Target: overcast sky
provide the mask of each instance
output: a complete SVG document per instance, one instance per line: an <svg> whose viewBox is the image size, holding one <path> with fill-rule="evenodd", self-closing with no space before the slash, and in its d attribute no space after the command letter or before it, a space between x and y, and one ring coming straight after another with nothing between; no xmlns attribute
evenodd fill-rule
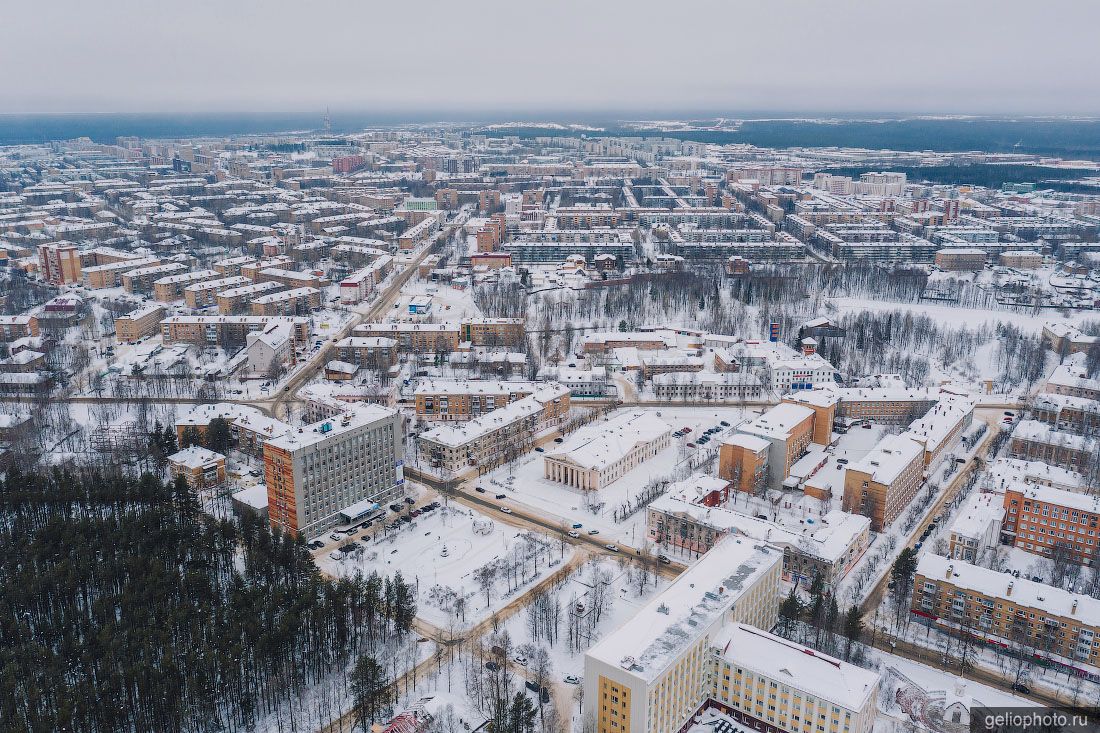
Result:
<svg viewBox="0 0 1100 733"><path fill-rule="evenodd" d="M304 112L326 107L384 113L627 111L642 113L784 111L1066 114L1100 114L1100 3L1083 0L707 0L406 0L398 3L370 0L6 0L0 25L0 113L59 112Z"/></svg>

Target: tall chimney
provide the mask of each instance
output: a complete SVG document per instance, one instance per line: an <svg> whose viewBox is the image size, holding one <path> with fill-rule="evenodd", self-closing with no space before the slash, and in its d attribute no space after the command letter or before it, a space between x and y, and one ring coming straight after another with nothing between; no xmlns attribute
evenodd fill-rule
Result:
<svg viewBox="0 0 1100 733"><path fill-rule="evenodd" d="M1007 588L1006 596L1009 597L1011 596L1013 587L1013 583L1011 580Z"/></svg>

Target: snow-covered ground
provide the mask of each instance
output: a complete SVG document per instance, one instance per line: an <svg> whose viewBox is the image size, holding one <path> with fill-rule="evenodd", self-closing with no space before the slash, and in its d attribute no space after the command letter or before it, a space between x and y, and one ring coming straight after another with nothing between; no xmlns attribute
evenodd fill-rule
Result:
<svg viewBox="0 0 1100 733"><path fill-rule="evenodd" d="M407 583L415 585L418 595L418 618L439 628L456 630L471 627L502 608L572 557L573 547L548 536L516 529L468 509L451 507L440 509L419 517L395 532L378 526L364 550L336 560L327 552L319 553L316 560L321 570L334 576L347 576L376 570L385 575L401 572ZM496 568L489 581L488 602L485 587L477 580L486 567Z"/></svg>
<svg viewBox="0 0 1100 733"><path fill-rule="evenodd" d="M540 514L552 517L571 525L581 523L583 533L594 529L609 540L633 547L640 547L645 540L645 510L639 510L624 521L614 522L613 512L622 504L638 494L652 481L666 479L679 480L690 474L702 454L715 452L723 436L730 434L738 424L753 413L740 408L701 406L697 408L667 407L627 408L609 413L609 418L627 412L646 411L659 416L674 430L689 426L693 430L683 439L673 438L673 444L598 492L584 492L543 477L543 453L533 452L510 464L501 467L480 479L479 483L490 492L503 491L514 504L530 507ZM705 430L724 421L731 423L724 433L713 435L707 449L687 449L686 444ZM716 462L709 472L714 473L717 469Z"/></svg>

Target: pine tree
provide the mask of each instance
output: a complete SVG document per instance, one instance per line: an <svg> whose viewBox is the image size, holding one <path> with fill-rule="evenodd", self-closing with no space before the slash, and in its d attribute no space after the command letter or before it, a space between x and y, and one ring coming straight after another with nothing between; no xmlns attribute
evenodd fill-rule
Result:
<svg viewBox="0 0 1100 733"><path fill-rule="evenodd" d="M356 724L366 732L386 706L388 681L385 670L372 656L361 655L357 661L351 679Z"/></svg>

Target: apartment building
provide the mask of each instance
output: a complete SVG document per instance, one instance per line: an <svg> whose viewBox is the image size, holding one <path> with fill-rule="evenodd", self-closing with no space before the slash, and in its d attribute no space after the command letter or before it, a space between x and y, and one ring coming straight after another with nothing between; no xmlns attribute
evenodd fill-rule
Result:
<svg viewBox="0 0 1100 733"><path fill-rule="evenodd" d="M881 424L896 425L907 425L926 414L938 400L938 395L928 390L884 387L886 388L844 388L837 390L840 398L836 417L853 421L862 421L867 420Z"/></svg>
<svg viewBox="0 0 1100 733"><path fill-rule="evenodd" d="M724 650L714 645L725 627L742 623L769 630L776 622L780 597L781 554L778 549L739 538L730 537L717 544L630 619L595 644L585 654L584 693L584 717L594 720L597 733L677 733L713 695L715 657Z"/></svg>
<svg viewBox="0 0 1100 733"><path fill-rule="evenodd" d="M544 477L585 491L598 490L604 488L671 445L672 427L648 411L623 414L605 422L597 422L581 428L557 447L543 454Z"/></svg>
<svg viewBox="0 0 1100 733"><path fill-rule="evenodd" d="M963 629L995 639L1004 646L1019 646L1030 656L1049 661L1068 671L1077 671L1095 679L1100 661L1100 600L969 563L928 553L920 557L915 575L911 613L927 624L954 630Z"/></svg>
<svg viewBox="0 0 1100 733"><path fill-rule="evenodd" d="M675 547L697 556L710 550L727 536L732 535L773 545L783 550L783 578L785 582L800 582L808 585L818 577L831 589L851 570L870 544L870 519L833 509L810 525L801 522L794 527L742 513L726 505L729 484L723 479L706 476L694 476L672 486L647 507L647 536L659 548Z"/></svg>
<svg viewBox="0 0 1100 733"><path fill-rule="evenodd" d="M263 330L269 323L284 321L292 326L293 339L296 344L303 345L309 341L309 319L301 317L263 316L169 316L162 321L161 328L163 341L166 345L174 343L186 343L199 346L236 344L243 345L249 332Z"/></svg>
<svg viewBox="0 0 1100 733"><path fill-rule="evenodd" d="M769 455L772 442L756 436L742 433L738 433L724 440L719 450L719 477L731 483L735 490L755 495L763 492L769 484Z"/></svg>
<svg viewBox="0 0 1100 733"><path fill-rule="evenodd" d="M523 318L480 318L463 321L459 326L460 341L470 342L475 347L489 347L518 346L523 344L525 337L525 323Z"/></svg>
<svg viewBox="0 0 1100 733"><path fill-rule="evenodd" d="M1063 322L1048 322L1043 325L1041 338L1046 346L1057 353L1070 355L1087 351L1094 345L1100 341L1099 337L1087 335L1075 327Z"/></svg>
<svg viewBox="0 0 1100 733"><path fill-rule="evenodd" d="M569 410L570 393L567 387L551 382L540 386L533 394L486 414L455 425L441 425L423 432L418 438L420 455L434 468L453 473L528 447L538 433L558 423Z"/></svg>
<svg viewBox="0 0 1100 733"><path fill-rule="evenodd" d="M263 445L268 441L282 435L292 429L289 425L266 415L255 407L234 403L212 403L197 406L176 421L177 440L183 444L188 433L192 432L197 442L204 442L211 423L217 419L224 420L229 426L231 448L256 456L262 455Z"/></svg>
<svg viewBox="0 0 1100 733"><path fill-rule="evenodd" d="M716 669L710 700L704 707L717 709L743 725L746 730L785 731L792 733L810 733L824 731L839 733L871 733L877 713L878 673L843 661L746 624L731 624L722 629L712 642L715 651Z"/></svg>
<svg viewBox="0 0 1100 733"><path fill-rule="evenodd" d="M387 370L398 362L397 343L394 339L381 337L359 337L353 336L344 338L335 344L341 361L360 367L378 370Z"/></svg>
<svg viewBox="0 0 1100 733"><path fill-rule="evenodd" d="M82 275L80 254L76 246L69 242L55 242L38 245L38 259L40 276L47 281L55 285L62 285L80 282Z"/></svg>
<svg viewBox="0 0 1100 733"><path fill-rule="evenodd" d="M1031 414L1034 419L1056 428L1091 435L1100 433L1100 401L1085 398L1053 393L1041 393L1035 396L1031 408Z"/></svg>
<svg viewBox="0 0 1100 733"><path fill-rule="evenodd" d="M742 373L728 373L697 372L693 373L670 373L655 375L651 381L656 399L674 402L743 401L760 400L763 396L763 385L755 375Z"/></svg>
<svg viewBox="0 0 1100 733"><path fill-rule="evenodd" d="M988 255L984 249L969 247L953 247L939 250L935 253L934 264L942 270L950 272L958 271L979 272L984 269Z"/></svg>
<svg viewBox="0 0 1100 733"><path fill-rule="evenodd" d="M227 315L235 315L247 312L253 299L260 296L271 295L282 291L286 288L280 283L269 281L268 282L249 284L217 292L215 296L215 303L220 314Z"/></svg>
<svg viewBox="0 0 1100 733"><path fill-rule="evenodd" d="M142 267L123 273L121 277L122 287L128 292L134 294L143 294L152 293L154 282L160 278L182 273L188 270L187 266L179 262L171 262L146 267Z"/></svg>
<svg viewBox="0 0 1100 733"><path fill-rule="evenodd" d="M539 385L535 382L496 380L420 380L414 393L416 417L427 420L460 421L475 418L533 394Z"/></svg>
<svg viewBox="0 0 1100 733"><path fill-rule="evenodd" d="M119 287L123 287L123 276L127 273L137 269L158 265L161 261L154 257L146 257L136 259L126 260L90 267L82 268L82 275L85 286L91 289L99 289Z"/></svg>
<svg viewBox="0 0 1100 733"><path fill-rule="evenodd" d="M341 511L366 500L380 505L404 494L403 461L404 457L402 420L399 411L371 404L354 404L340 415L289 431L263 445L265 482L268 490L268 511L271 524L293 534L314 537L342 522Z"/></svg>
<svg viewBox="0 0 1100 733"><path fill-rule="evenodd" d="M188 285L183 290L185 303L188 307L196 309L215 306L217 294L226 290L242 287L252 284L250 280L242 276L229 277L214 279Z"/></svg>
<svg viewBox="0 0 1100 733"><path fill-rule="evenodd" d="M1012 458L1045 462L1053 466L1080 472L1086 471L1097 450L1097 444L1095 439L1056 429L1045 423L1030 419L1020 421L1012 433L1009 443L1009 454Z"/></svg>
<svg viewBox="0 0 1100 733"><path fill-rule="evenodd" d="M257 260L250 256L240 256L221 260L214 263L213 268L223 277L229 277L242 274L242 267L255 264Z"/></svg>
<svg viewBox="0 0 1100 733"><path fill-rule="evenodd" d="M325 279L312 273L289 270L274 267L260 270L254 279L258 282L277 282L288 288L296 289L301 288L308 288L319 289L328 284Z"/></svg>
<svg viewBox="0 0 1100 733"><path fill-rule="evenodd" d="M133 343L138 340L156 334L160 329L160 324L166 314L164 306L156 304L149 304L115 319L115 331L116 337L120 342Z"/></svg>
<svg viewBox="0 0 1100 733"><path fill-rule="evenodd" d="M1081 357L1076 357L1068 359L1057 367L1048 378L1044 391L1050 393L1084 398L1094 400L1100 400L1100 379L1089 378Z"/></svg>
<svg viewBox="0 0 1100 733"><path fill-rule="evenodd" d="M847 465L844 480L843 509L848 512L865 516L871 520L872 531L881 532L897 518L915 496L922 484L925 452L920 444L904 436L886 436L863 458Z"/></svg>
<svg viewBox="0 0 1100 733"><path fill-rule="evenodd" d="M657 351L675 347L675 341L670 337L652 332L599 332L585 335L582 348L584 354L600 354L621 348L634 348L640 351Z"/></svg>
<svg viewBox="0 0 1100 733"><path fill-rule="evenodd" d="M1039 555L1050 556L1057 550L1065 549L1071 553L1075 562L1091 566L1100 552L1100 497L1073 492L1047 486L1025 486L1016 484L1005 490L1002 509L1004 513L1003 536L1014 546Z"/></svg>
<svg viewBox="0 0 1100 733"><path fill-rule="evenodd" d="M250 304L252 315L259 316L286 315L304 315L321 307L321 291L311 287L303 287L280 292L261 295L251 300Z"/></svg>
<svg viewBox="0 0 1100 733"><path fill-rule="evenodd" d="M223 278L216 270L198 270L159 278L153 282L153 291L154 299L161 302L170 302L183 299L185 287L207 281Z"/></svg>
<svg viewBox="0 0 1100 733"><path fill-rule="evenodd" d="M353 329L353 336L367 338L390 338L397 342L401 350L408 351L435 352L439 351L450 352L458 350L460 326L455 322L443 323L385 323L361 324Z"/></svg>
<svg viewBox="0 0 1100 733"><path fill-rule="evenodd" d="M951 558L973 563L978 563L986 554L995 550L1000 541L1005 511L1003 498L1000 494L974 492L968 498L949 528L949 549L948 553Z"/></svg>
<svg viewBox="0 0 1100 733"><path fill-rule="evenodd" d="M38 318L33 315L0 315L0 341L9 342L26 337L36 337L40 334Z"/></svg>
<svg viewBox="0 0 1100 733"><path fill-rule="evenodd" d="M387 254L379 257L367 266L351 274L340 282L340 294L341 302L345 304L352 304L359 303L371 294L379 283L384 280L393 269L393 258Z"/></svg>

